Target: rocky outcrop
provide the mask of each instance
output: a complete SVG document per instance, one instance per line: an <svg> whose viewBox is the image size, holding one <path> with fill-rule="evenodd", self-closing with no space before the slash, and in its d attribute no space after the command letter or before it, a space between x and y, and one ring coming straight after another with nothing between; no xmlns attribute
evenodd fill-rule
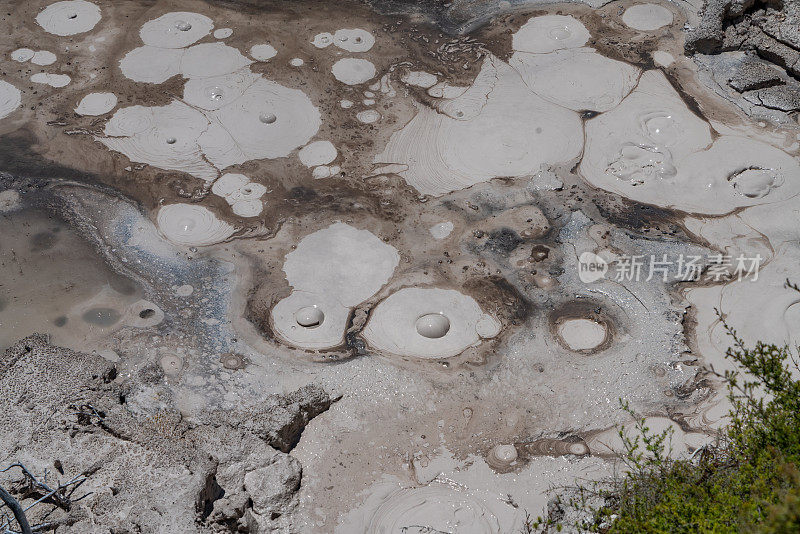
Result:
<svg viewBox="0 0 800 534"><path fill-rule="evenodd" d="M233 413L227 412L214 412L209 419L212 424L225 423L255 435L273 447L284 452L289 452L297 443L303 430L310 420L328 409L333 401L324 390L315 385L308 385L286 395L271 395L256 404Z"/></svg>
<svg viewBox="0 0 800 534"><path fill-rule="evenodd" d="M687 28L685 48L687 55L728 55L734 52L746 52L745 61L733 56L720 61L698 60L715 70L714 77L719 79L719 68L726 71L728 85L741 95L741 100L737 103L747 111L753 106L790 113L800 112L800 2L785 0L707 0L699 13L699 22L696 27ZM738 95L732 95L734 101L738 100Z"/></svg>
<svg viewBox="0 0 800 534"><path fill-rule="evenodd" d="M113 364L97 356L75 352L50 345L46 336L36 335L21 340L0 356L0 419L5 434L0 446L1 468L18 461L33 473L59 472L58 480L78 475L87 478L75 494L91 493L67 509L53 509L52 505L38 505L28 513L33 524L45 514L77 533L102 532L291 532L291 517L302 476L301 464L287 452L295 445L308 421L328 409L332 400L322 388L310 385L285 395L270 395L251 407L238 411L214 412L205 420L186 420L178 411L166 409L158 413L144 414L128 405L127 398L145 383L140 375L119 376ZM0 474L0 483L29 505L31 497L23 494L23 475L18 467Z"/></svg>

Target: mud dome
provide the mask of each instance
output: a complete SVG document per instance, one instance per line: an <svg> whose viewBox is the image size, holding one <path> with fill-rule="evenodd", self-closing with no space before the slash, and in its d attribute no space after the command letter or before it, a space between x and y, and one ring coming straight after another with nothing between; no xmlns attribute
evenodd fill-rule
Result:
<svg viewBox="0 0 800 534"><path fill-rule="evenodd" d="M739 19L687 2L451 2L240 2L75 0L8 4L0 99L0 349L5 350L0 378L2 459L22 461L37 473L86 474L86 496L67 510L31 509L31 519L60 521L71 532L321 532L517 532L548 509L549 489L613 474L618 425L631 423L617 403L621 397L655 429L674 429L673 454L687 456L712 439L729 406L715 374L731 368L723 353L731 342L718 313L747 341L799 344L800 294L792 285L800 252L800 128L791 99L797 83L796 58L765 31L796 20L790 8L761 14L755 6ZM14 469L0 473L0 484L28 504Z"/></svg>

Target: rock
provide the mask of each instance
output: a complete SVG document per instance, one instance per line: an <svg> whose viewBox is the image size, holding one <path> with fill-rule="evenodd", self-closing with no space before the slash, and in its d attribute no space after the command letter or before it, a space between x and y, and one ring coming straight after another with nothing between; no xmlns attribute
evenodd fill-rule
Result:
<svg viewBox="0 0 800 534"><path fill-rule="evenodd" d="M287 454L278 454L273 458L272 462L265 466L249 472L244 477L245 488L253 503L253 511L260 515L275 518L285 513L290 505L295 492L299 489L302 473L300 463L294 458Z"/></svg>
<svg viewBox="0 0 800 534"><path fill-rule="evenodd" d="M215 420L228 421L231 425L255 434L271 446L283 452L289 452L299 440L303 430L310 420L328 409L333 401L330 397L322 388L315 385L307 385L287 395L269 395L262 404L233 413L227 412L215 414Z"/></svg>
<svg viewBox="0 0 800 534"><path fill-rule="evenodd" d="M226 495L220 498L213 503L213 509L208 518L208 522L224 525L228 525L239 524L244 517L249 505L249 495L245 492L238 492L230 495Z"/></svg>
<svg viewBox="0 0 800 534"><path fill-rule="evenodd" d="M760 89L784 83L781 77L781 73L776 68L765 62L756 58L749 58L740 65L735 74L729 81L729 85L741 93L748 91Z"/></svg>
<svg viewBox="0 0 800 534"><path fill-rule="evenodd" d="M688 56L694 54L699 65L709 67L718 83L726 83L743 96L743 100L734 94L726 96L749 114L764 116L768 109L787 113L799 111L796 80L800 79L800 2L782 2L778 0L706 0L699 14L700 21L696 27L687 29L685 49ZM746 52L744 61L710 61L699 54L708 54L713 56L735 54ZM728 80L720 80L723 71L727 71ZM778 120L786 121L788 116L780 115Z"/></svg>
<svg viewBox="0 0 800 534"><path fill-rule="evenodd" d="M747 100L770 109L776 109L782 111L791 111L800 110L800 84L793 84L785 86L777 86L764 88L748 93L744 95Z"/></svg>
<svg viewBox="0 0 800 534"><path fill-rule="evenodd" d="M0 354L0 402L8 408L0 413L0 423L8 430L0 441L0 454L21 459L32 472L40 475L56 463L69 477L86 472L94 492L61 515L70 532L92 534L111 531L152 533L163 532L291 532L293 498L302 481L299 461L267 444L287 450L294 446L307 422L330 406L331 398L318 386L307 386L287 395L270 395L255 408L216 413L212 420L188 420L177 410L167 389L140 372L118 376L114 366L104 358L50 345L46 335L31 335ZM9 486L20 473L12 471L0 475L0 483ZM155 391L159 391L159 405L147 404Z"/></svg>

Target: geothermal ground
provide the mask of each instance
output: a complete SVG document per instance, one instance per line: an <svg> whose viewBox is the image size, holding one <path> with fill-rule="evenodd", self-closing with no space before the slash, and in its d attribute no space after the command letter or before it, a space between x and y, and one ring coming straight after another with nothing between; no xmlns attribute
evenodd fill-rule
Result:
<svg viewBox="0 0 800 534"><path fill-rule="evenodd" d="M617 426L631 422L618 401L624 400L655 429L673 427L672 455L687 455L713 439L728 409L718 374L728 369L726 323L745 339L797 344L800 295L786 284L799 281L800 241L800 3L789 1L604 2L552 4L531 0L472 2L200 0L4 1L0 13L0 399L0 485L26 509L29 524L61 533L516 533L545 510L553 488L608 476L616 470ZM0 531L22 531L4 506Z"/></svg>

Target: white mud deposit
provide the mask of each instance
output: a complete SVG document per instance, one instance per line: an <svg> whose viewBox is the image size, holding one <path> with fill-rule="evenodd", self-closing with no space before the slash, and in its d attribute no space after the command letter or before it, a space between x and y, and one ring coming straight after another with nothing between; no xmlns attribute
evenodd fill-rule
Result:
<svg viewBox="0 0 800 534"><path fill-rule="evenodd" d="M254 45L250 50L250 55L255 59L259 61L266 61L277 55L277 51L274 47L269 44L260 44L258 45Z"/></svg>
<svg viewBox="0 0 800 534"><path fill-rule="evenodd" d="M21 92L13 85L0 79L0 119L1 119L7 116L17 109L21 104Z"/></svg>
<svg viewBox="0 0 800 534"><path fill-rule="evenodd" d="M248 177L241 174L229 173L224 175L215 181L211 189L213 193L222 197L226 200L231 207L234 214L244 217L254 217L260 214L263 209L263 201L260 199L267 193L267 189L264 185L257 183L252 183Z"/></svg>
<svg viewBox="0 0 800 534"><path fill-rule="evenodd" d="M156 219L159 230L169 240L178 245L193 246L205 246L221 242L231 236L234 230L231 226L220 220L210 211L206 208L201 206L184 204L170 204L159 209Z"/></svg>
<svg viewBox="0 0 800 534"><path fill-rule="evenodd" d="M30 76L30 81L40 84L45 84L57 88L66 87L71 81L70 76L64 74L42 73L37 73Z"/></svg>
<svg viewBox="0 0 800 534"><path fill-rule="evenodd" d="M357 58L342 58L332 65L332 75L339 81L348 85L357 85L362 84L374 78L376 74L375 66L368 60Z"/></svg>
<svg viewBox="0 0 800 534"><path fill-rule="evenodd" d="M618 107L588 122L586 128L586 150L580 166L581 174L593 185L641 202L702 214L725 214L741 207L774 202L795 196L800 190L800 163L782 150L745 136L723 134L712 140L712 126L688 109L675 90L661 72L651 71L643 74L636 89Z"/></svg>
<svg viewBox="0 0 800 534"><path fill-rule="evenodd" d="M103 92L101 93L91 93L83 97L74 111L80 115L96 116L105 114L109 112L116 106L118 101L117 96L112 93Z"/></svg>
<svg viewBox="0 0 800 534"><path fill-rule="evenodd" d="M673 15L670 10L657 4L637 4L626 9L622 16L623 22L628 26L634 29L645 31L650 31L658 29L673 23Z"/></svg>
<svg viewBox="0 0 800 534"><path fill-rule="evenodd" d="M601 324L589 319L567 319L557 326L558 335L568 348L577 351L590 350L599 346L606 340L607 336L606 328Z"/></svg>
<svg viewBox="0 0 800 534"><path fill-rule="evenodd" d="M245 70L230 74L218 74L215 70L210 77L193 78L186 83L183 102L177 100L166 106L153 108L137 106L119 109L106 124L104 136L96 138L110 148L123 153L133 161L145 163L161 168L182 171L209 182L219 176L219 170L254 159L283 157L310 139L318 130L321 122L319 112L303 92L282 86Z"/></svg>
<svg viewBox="0 0 800 534"><path fill-rule="evenodd" d="M492 338L500 332L500 325L495 319L484 313L473 299L456 291L431 288L406 288L393 294L375 308L364 331L365 340L376 349L396 355L435 359L453 356L478 343L481 338Z"/></svg>
<svg viewBox="0 0 800 534"><path fill-rule="evenodd" d="M57 60L57 56L53 53L48 51L36 51L30 59L31 63L41 66L51 65Z"/></svg>
<svg viewBox="0 0 800 534"><path fill-rule="evenodd" d="M362 29L340 29L335 32L333 36L333 42L337 47L350 52L357 53L369 51L375 43L375 38L369 31Z"/></svg>
<svg viewBox="0 0 800 534"><path fill-rule="evenodd" d="M86 472L89 496L52 516L74 532L315 532L326 533L521 532L527 514L535 518L547 509L548 489L613 474L618 425L631 423L616 401L623 398L655 430L673 428L673 455L688 455L712 439L727 410L718 379L706 369L731 369L723 351L731 344L716 308L746 342L800 343L800 293L792 288L800 258L800 131L789 115L755 121L703 82L703 72L683 53L684 29L699 19L693 3L566 5L456 1L446 10L356 2L95 1L8 4L9 33L0 92L0 346L5 351L0 379L3 466L18 458L41 474L61 465L64 477ZM28 504L13 470L0 473L0 482Z"/></svg>
<svg viewBox="0 0 800 534"><path fill-rule="evenodd" d="M300 150L298 154L299 159L305 166L310 167L327 164L333 162L337 156L337 151L334 145L329 141L316 141L307 145Z"/></svg>
<svg viewBox="0 0 800 534"><path fill-rule="evenodd" d="M438 196L501 176L519 176L532 173L544 164L552 165L569 161L578 156L582 148L581 123L578 115L533 93L515 69L494 57L487 57L473 85L460 96L437 102L437 110L422 106L412 121L392 136L383 153L376 157L376 163L402 164L407 168L398 173L420 193Z"/></svg>
<svg viewBox="0 0 800 534"><path fill-rule="evenodd" d="M26 62L32 59L35 55L35 51L31 49L27 48L22 48L15 50L11 53L11 57L14 61L21 62Z"/></svg>
<svg viewBox="0 0 800 534"><path fill-rule="evenodd" d="M347 320L351 309L376 293L389 279L399 263L399 256L394 248L383 243L367 230L359 230L343 223L337 223L327 228L318 231L304 238L293 252L287 255L283 268L288 282L293 288L291 295L277 303L272 311L271 318L274 329L288 343L305 348L323 349L333 347L342 343Z"/></svg>
<svg viewBox="0 0 800 534"><path fill-rule="evenodd" d="M590 39L590 33L580 21L571 16L555 15L546 15L532 18L514 33L512 44L513 50L521 52L538 53L549 53L558 50L582 47Z"/></svg>
<svg viewBox="0 0 800 534"><path fill-rule="evenodd" d="M60 36L68 36L87 32L93 29L101 19L101 12L100 7L91 2L83 0L67 0L50 4L36 16L36 21L46 32Z"/></svg>

